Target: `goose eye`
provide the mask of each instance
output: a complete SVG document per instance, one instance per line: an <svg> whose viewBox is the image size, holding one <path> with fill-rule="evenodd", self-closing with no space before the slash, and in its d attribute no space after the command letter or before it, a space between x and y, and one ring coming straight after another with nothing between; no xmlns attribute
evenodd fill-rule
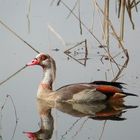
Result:
<svg viewBox="0 0 140 140"><path fill-rule="evenodd" d="M46 60L47 58L47 56L41 56L41 60Z"/></svg>

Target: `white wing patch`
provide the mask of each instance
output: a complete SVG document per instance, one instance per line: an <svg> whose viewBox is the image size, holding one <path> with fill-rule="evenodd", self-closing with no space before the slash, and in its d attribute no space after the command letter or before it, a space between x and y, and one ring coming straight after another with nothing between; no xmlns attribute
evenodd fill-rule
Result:
<svg viewBox="0 0 140 140"><path fill-rule="evenodd" d="M88 102L101 101L106 99L106 96L102 93L98 91L95 90L97 89L86 89L78 93L73 95L73 99L72 100L76 102Z"/></svg>

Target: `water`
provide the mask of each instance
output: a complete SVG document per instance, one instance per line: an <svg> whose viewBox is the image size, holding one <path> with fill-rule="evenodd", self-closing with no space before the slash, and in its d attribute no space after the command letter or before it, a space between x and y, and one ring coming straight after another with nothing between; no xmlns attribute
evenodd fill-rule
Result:
<svg viewBox="0 0 140 140"><path fill-rule="evenodd" d="M102 48L98 48L99 44L84 30L83 35L79 35L78 24L74 17L66 18L69 13L63 6L59 7L54 6L50 6L48 2L44 1L38 2L32 0L30 16L30 31L29 33L27 16L29 3L15 0L11 2L7 1L0 1L0 19L35 48L41 52L49 53L55 60L57 65L57 77L54 84L54 89L56 89L67 84L79 82L90 82L94 80L103 80L107 79L110 80L114 77L110 68L110 63L106 60L101 61L102 54L105 54ZM86 140L91 139L97 140L101 139L103 140L107 139L112 140L124 139L131 140L139 140L140 136L139 130L140 128L139 122L140 112L139 108L127 109L113 106L118 112L114 111L114 113L118 113L118 119L120 114L121 114L120 118L125 118L125 120L104 120L105 118L101 120L97 120L97 109L101 110L107 107L104 104L92 106L84 105L86 106L74 105L76 106L68 105L63 105L59 104L53 108L49 107L47 104L43 103L47 119L49 123L43 122L49 126L50 126L46 133L47 137L53 140L68 140L75 139ZM39 67L26 68L2 85L0 87L0 135L2 140L25 140L29 139L24 132L33 132L36 136L35 132L39 131L41 127L40 114L37 109L39 105L36 99L36 94L39 83L42 77L42 69ZM2 81L9 76L21 68L37 54L22 41L16 37L1 25L0 26L0 44L1 48L0 55L0 81ZM140 41L138 37L140 33L139 24L139 14L134 14L136 30L132 31L130 24L126 24L125 37L125 47L128 49L130 58L129 63L119 80L120 81L127 83L127 87L126 91L134 93L139 95L140 79L140 74L139 55L140 49L138 45ZM86 37L88 44L88 55L89 59L87 61L86 67L80 64L76 61L68 57L64 52L75 45L75 44L85 40ZM125 105L139 106L140 101L139 97L127 97L125 100ZM83 50L81 46L72 51L74 56L77 53L73 53L78 50L81 54L74 57L78 58L83 56ZM84 19L86 23L90 20L89 9L85 8L83 14L84 16L89 15ZM49 24L63 38L61 39L53 32L48 29ZM121 51L117 47L113 49L112 53L116 54ZM120 55L118 58L120 65L124 60ZM99 26L95 31L98 37L102 35L98 31ZM111 106L106 110L110 113L112 113ZM110 46L114 47L114 42L112 42ZM95 25L100 23L98 19ZM114 70L116 73L116 68L113 64ZM130 21L127 18L126 21ZM117 25L117 22L113 24Z"/></svg>

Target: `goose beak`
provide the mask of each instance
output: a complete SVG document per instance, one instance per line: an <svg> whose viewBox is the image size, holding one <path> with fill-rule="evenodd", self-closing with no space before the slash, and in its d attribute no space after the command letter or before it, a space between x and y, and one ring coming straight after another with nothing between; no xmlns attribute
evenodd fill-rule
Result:
<svg viewBox="0 0 140 140"><path fill-rule="evenodd" d="M36 138L34 133L30 132L23 132L26 136L32 140L34 140Z"/></svg>
<svg viewBox="0 0 140 140"><path fill-rule="evenodd" d="M29 66L38 65L39 65L39 60L35 58L33 60L25 65Z"/></svg>

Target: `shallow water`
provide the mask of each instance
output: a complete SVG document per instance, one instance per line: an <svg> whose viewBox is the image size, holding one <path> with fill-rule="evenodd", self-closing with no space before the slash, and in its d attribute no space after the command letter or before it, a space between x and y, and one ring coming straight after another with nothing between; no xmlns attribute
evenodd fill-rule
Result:
<svg viewBox="0 0 140 140"><path fill-rule="evenodd" d="M11 2L0 0L0 19L2 20L19 35L23 38L35 48L41 52L49 53L55 60L57 65L57 77L54 83L54 89L56 89L67 84L79 82L90 82L94 80L110 80L114 77L110 68L110 64L107 60L103 60L104 64L101 61L101 56L105 52L100 48L96 46L100 46L85 30L82 36L79 33L78 23L72 16L68 19L65 19L69 13L63 6L59 7L54 6L50 6L48 2L44 1L39 2L35 1L31 3L30 22L30 32L28 32L28 23L27 16L29 4L24 1L20 1L15 0ZM58 105L51 109L51 113L50 122L53 122L53 125L50 125L50 131L47 132L49 138L53 140L69 140L73 139L86 140L90 139L99 140L116 140L120 139L135 140L140 140L140 132L139 134L140 127L139 123L140 113L139 107L131 109L118 108L118 106L113 107L121 118L127 118L124 120L109 120L111 118L99 120L96 113L107 107L103 104L101 105L90 106L86 105L84 106L76 105L72 106L66 105ZM29 139L24 132L35 132L39 131L41 126L40 117L37 107L36 94L39 83L42 77L42 69L39 67L30 67L23 70L15 76L0 86L0 137L1 140L25 140ZM1 25L0 26L0 44L1 48L0 55L0 81L2 81L10 75L14 73L21 68L35 56L36 52L31 49L22 41L16 37ZM123 72L118 81L127 83L125 90L139 95L140 79L140 74L139 51L140 53L139 40L140 28L137 27L140 25L139 14L134 14L136 30L132 31L129 24L126 24L125 37L125 47L128 49L130 58L127 68ZM80 64L76 61L68 57L65 53L63 52L72 47L78 42L84 41L86 37L88 44L88 55L89 59L87 61L86 67ZM127 97L125 100L125 105L139 106L140 102L140 97ZM73 54L78 59L83 56L82 45L75 50L72 50ZM62 36L63 40L62 40L54 33L48 29L48 25L54 28ZM83 15L86 15L90 11L84 9ZM118 51L118 47L113 50L114 56ZM119 57L119 63L121 64L124 59ZM105 109L111 114L110 108ZM87 16L85 20L89 19L91 18ZM98 33L97 31L97 36L102 36ZM78 49L79 54L75 53ZM45 104L45 109L47 109L47 105ZM64 43L68 44L70 45L64 45Z"/></svg>

